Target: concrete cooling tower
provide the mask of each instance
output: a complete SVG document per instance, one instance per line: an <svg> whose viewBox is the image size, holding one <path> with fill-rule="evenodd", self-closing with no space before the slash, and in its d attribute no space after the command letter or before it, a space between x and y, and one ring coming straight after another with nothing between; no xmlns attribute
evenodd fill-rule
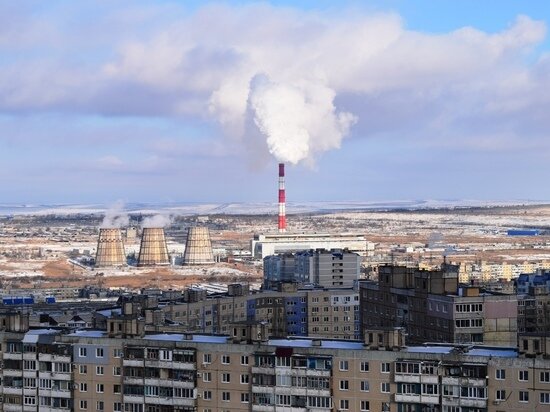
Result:
<svg viewBox="0 0 550 412"><path fill-rule="evenodd" d="M169 265L169 256L163 228L143 228L138 261L138 266L146 266Z"/></svg>
<svg viewBox="0 0 550 412"><path fill-rule="evenodd" d="M102 267L121 266L126 265L126 256L122 239L121 229L117 228L101 228L99 234L96 256L95 267Z"/></svg>
<svg viewBox="0 0 550 412"><path fill-rule="evenodd" d="M186 245L183 260L183 265L198 265L213 264L214 260L211 242L208 228L204 227L190 227L188 230Z"/></svg>

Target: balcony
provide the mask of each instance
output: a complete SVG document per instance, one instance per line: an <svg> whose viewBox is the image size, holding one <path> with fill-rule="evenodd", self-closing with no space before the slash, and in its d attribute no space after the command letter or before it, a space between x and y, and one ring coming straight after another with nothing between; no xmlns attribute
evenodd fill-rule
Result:
<svg viewBox="0 0 550 412"><path fill-rule="evenodd" d="M55 362L70 363L71 361L71 357L67 355L49 354L40 353L37 358L41 361L48 362Z"/></svg>
<svg viewBox="0 0 550 412"><path fill-rule="evenodd" d="M400 374L396 373L394 376L394 383L419 383L434 384L438 384L438 375L431 375L409 374Z"/></svg>
<svg viewBox="0 0 550 412"><path fill-rule="evenodd" d="M8 395L22 395L23 391L23 388L21 387L16 387L4 386L3 389L3 394Z"/></svg>
<svg viewBox="0 0 550 412"><path fill-rule="evenodd" d="M123 366L144 367L144 359L123 359Z"/></svg>
<svg viewBox="0 0 550 412"><path fill-rule="evenodd" d="M395 402L411 403L430 404L439 404L439 395L415 394L395 394L394 396Z"/></svg>
<svg viewBox="0 0 550 412"><path fill-rule="evenodd" d="M3 376L6 377L6 376L19 377L23 376L23 371L22 371L18 369L4 369L3 372Z"/></svg>
<svg viewBox="0 0 550 412"><path fill-rule="evenodd" d="M160 405L177 406L181 406L194 407L197 399L189 398L179 398L165 397L161 397L145 396L145 403L148 405ZM126 398L125 401L126 403Z"/></svg>
<svg viewBox="0 0 550 412"><path fill-rule="evenodd" d="M14 352L16 353L10 352L4 352L3 355L3 359L6 360L10 359L13 360L19 360L23 359L23 353L19 352Z"/></svg>
<svg viewBox="0 0 550 412"><path fill-rule="evenodd" d="M263 366L259 367L252 367L252 373L255 374L266 374L271 375L275 374L275 369L274 367L266 366Z"/></svg>
<svg viewBox="0 0 550 412"><path fill-rule="evenodd" d="M446 385L461 386L482 387L486 387L486 380L482 378L457 377L450 377L446 376L442 378L442 384ZM424 384L424 379L423 382Z"/></svg>
<svg viewBox="0 0 550 412"><path fill-rule="evenodd" d="M479 408L487 408L487 400L485 399L480 399L460 398L459 403L460 407Z"/></svg>

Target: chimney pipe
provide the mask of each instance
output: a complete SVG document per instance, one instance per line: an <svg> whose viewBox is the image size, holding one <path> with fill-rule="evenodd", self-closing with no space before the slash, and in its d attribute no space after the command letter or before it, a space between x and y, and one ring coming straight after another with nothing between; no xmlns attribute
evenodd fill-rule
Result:
<svg viewBox="0 0 550 412"><path fill-rule="evenodd" d="M278 195L279 199L279 208L278 225L278 229L279 233L286 232L286 216L285 205L286 201L285 186L285 168L284 163L279 163L279 191Z"/></svg>

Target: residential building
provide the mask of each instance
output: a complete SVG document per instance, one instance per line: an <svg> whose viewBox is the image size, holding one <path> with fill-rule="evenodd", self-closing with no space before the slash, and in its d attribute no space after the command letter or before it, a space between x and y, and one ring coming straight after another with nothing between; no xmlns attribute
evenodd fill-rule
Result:
<svg viewBox="0 0 550 412"><path fill-rule="evenodd" d="M360 281L361 326L363 331L372 328L397 326L406 328L411 343L438 342L471 343L481 343L507 346L516 344L517 334L517 297L513 295L489 293L477 287L458 286L458 266L444 264L440 270L423 270L413 267L388 265L379 267L379 277L377 282L367 281Z"/></svg>

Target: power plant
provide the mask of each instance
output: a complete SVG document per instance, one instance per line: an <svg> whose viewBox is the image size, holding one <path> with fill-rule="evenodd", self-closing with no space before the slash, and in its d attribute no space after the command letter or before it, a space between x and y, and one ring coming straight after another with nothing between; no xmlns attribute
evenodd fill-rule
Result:
<svg viewBox="0 0 550 412"><path fill-rule="evenodd" d="M279 185L278 196L279 204L278 227L278 232L282 233L286 232L286 207L285 202L286 204L285 179L285 167L284 163L279 163Z"/></svg>
<svg viewBox="0 0 550 412"><path fill-rule="evenodd" d="M214 260L212 247L208 227L189 227L188 230L185 250L183 260L183 265L200 265L213 264Z"/></svg>
<svg viewBox="0 0 550 412"><path fill-rule="evenodd" d="M95 263L95 267L105 267L122 266L126 265L126 256L123 243L121 230L118 228L100 228Z"/></svg>
<svg viewBox="0 0 550 412"><path fill-rule="evenodd" d="M170 265L167 245L163 228L143 228L137 267L149 266Z"/></svg>

